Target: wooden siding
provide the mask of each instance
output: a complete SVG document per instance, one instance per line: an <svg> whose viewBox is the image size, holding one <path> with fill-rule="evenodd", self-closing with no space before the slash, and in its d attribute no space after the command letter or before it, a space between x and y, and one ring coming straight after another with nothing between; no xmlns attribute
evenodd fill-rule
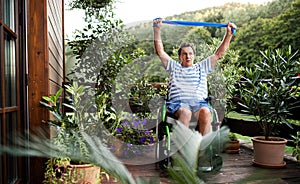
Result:
<svg viewBox="0 0 300 184"><path fill-rule="evenodd" d="M48 32L49 54L49 81L50 89L49 93L54 94L61 86L64 80L64 44L63 21L63 4L61 0L48 0L47 2L48 24Z"/></svg>

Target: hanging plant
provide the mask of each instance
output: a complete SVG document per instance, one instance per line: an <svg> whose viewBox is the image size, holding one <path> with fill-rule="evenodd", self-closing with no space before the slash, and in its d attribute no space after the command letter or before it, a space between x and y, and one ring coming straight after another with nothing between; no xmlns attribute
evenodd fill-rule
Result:
<svg viewBox="0 0 300 184"><path fill-rule="evenodd" d="M74 9L76 8L81 9L93 8L98 9L102 8L106 6L114 0L74 0L70 2L69 6Z"/></svg>

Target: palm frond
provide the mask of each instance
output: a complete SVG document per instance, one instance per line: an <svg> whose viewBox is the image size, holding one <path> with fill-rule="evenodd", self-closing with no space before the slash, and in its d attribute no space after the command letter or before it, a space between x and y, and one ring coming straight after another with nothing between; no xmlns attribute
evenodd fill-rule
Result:
<svg viewBox="0 0 300 184"><path fill-rule="evenodd" d="M173 167L168 168L168 170L175 183L185 184L188 183L194 184L205 183L197 174L199 154L202 151L206 149L211 145L216 147L220 146L226 142L229 131L228 127L223 127L219 130L213 132L207 135L203 136L196 131L190 129L186 127L182 123L178 123L173 129L172 139L175 145L175 149L179 150L172 157Z"/></svg>
<svg viewBox="0 0 300 184"><path fill-rule="evenodd" d="M9 136L14 138L13 144L8 144L16 146L10 146L0 145L0 154L9 154L17 156L33 156L49 158L69 158L73 160L82 160L88 163L91 163L102 168L110 174L118 179L122 183L127 184L144 183L151 182L141 178L134 179L131 174L125 166L107 147L99 137L91 136L84 132L80 132L80 135L83 136L83 140L86 142L89 153L88 157L82 154L79 147L72 142L65 142L64 145L58 145L48 138L44 132L40 131L36 136L32 134L23 136L19 135ZM169 168L170 175L173 179L175 183L183 183L181 184L190 183L203 183L203 182L196 173L197 166L197 162L199 155L199 151L204 149L213 143L218 138L223 139L228 132L228 128L223 128L206 136L202 136L198 132L190 130L180 123L174 127L172 137L174 144L174 148L179 150L174 154L174 158L172 157L176 166L173 168ZM64 146L72 147L72 152L63 150ZM150 180L153 182L154 180L159 181L159 178Z"/></svg>
<svg viewBox="0 0 300 184"><path fill-rule="evenodd" d="M70 158L73 160L81 160L86 162L91 163L102 168L110 174L119 179L120 182L126 184L134 184L136 183L134 179L130 173L120 160L116 157L110 151L102 142L99 138L92 137L87 134L82 132L83 139L87 142L88 148L91 151L88 157L82 154L79 147L73 144L73 142L65 142L65 146L72 147L73 152L65 151L60 145L54 144L52 140L46 137L44 133L41 130L38 135L30 135L30 140L28 140L27 136L18 135L14 135L14 146L10 146L0 145L0 155L4 154L8 154L16 156L31 156L49 158Z"/></svg>

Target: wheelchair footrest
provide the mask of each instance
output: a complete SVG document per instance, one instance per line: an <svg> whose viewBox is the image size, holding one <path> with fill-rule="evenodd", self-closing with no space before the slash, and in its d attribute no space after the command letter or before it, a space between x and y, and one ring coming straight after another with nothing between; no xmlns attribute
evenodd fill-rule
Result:
<svg viewBox="0 0 300 184"><path fill-rule="evenodd" d="M199 158L198 171L199 172L205 172L218 171L222 168L223 162L223 161L222 157L217 154L215 154L210 157Z"/></svg>

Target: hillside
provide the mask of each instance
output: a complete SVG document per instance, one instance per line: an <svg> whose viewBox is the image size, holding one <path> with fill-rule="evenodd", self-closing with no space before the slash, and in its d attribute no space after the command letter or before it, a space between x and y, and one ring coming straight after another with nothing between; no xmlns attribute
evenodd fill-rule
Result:
<svg viewBox="0 0 300 184"><path fill-rule="evenodd" d="M253 62L248 59L259 57L253 55L259 55L259 50L268 48L270 46L272 48L281 45L268 45L278 42L278 40L272 40L275 38L272 34L277 35L276 30L270 30L278 21L282 21L283 14L290 19L299 19L295 12L298 12L297 4L299 4L299 0L275 0L264 5L233 3L228 3L222 6L208 8L196 11L188 12L164 18L170 20L201 21L207 22L226 23L232 20L238 27L238 31L236 36L233 41L232 48L243 52L241 59L243 60L247 59L246 63ZM164 25L162 29L162 36L165 46L166 51L172 55L174 47L184 41L188 41L200 43L212 44L212 38L222 39L224 33L224 29L208 27L189 27L169 25ZM145 22L128 28L129 33L135 36L137 42L137 46L145 50L147 54L153 54L153 50L152 41L153 37L152 22ZM288 32L295 36L296 36L295 29L289 29L290 25L284 24L286 33L284 35L288 37ZM261 39L264 34L269 40ZM251 53L246 51L251 47ZM297 45L295 44L293 48L296 50Z"/></svg>

